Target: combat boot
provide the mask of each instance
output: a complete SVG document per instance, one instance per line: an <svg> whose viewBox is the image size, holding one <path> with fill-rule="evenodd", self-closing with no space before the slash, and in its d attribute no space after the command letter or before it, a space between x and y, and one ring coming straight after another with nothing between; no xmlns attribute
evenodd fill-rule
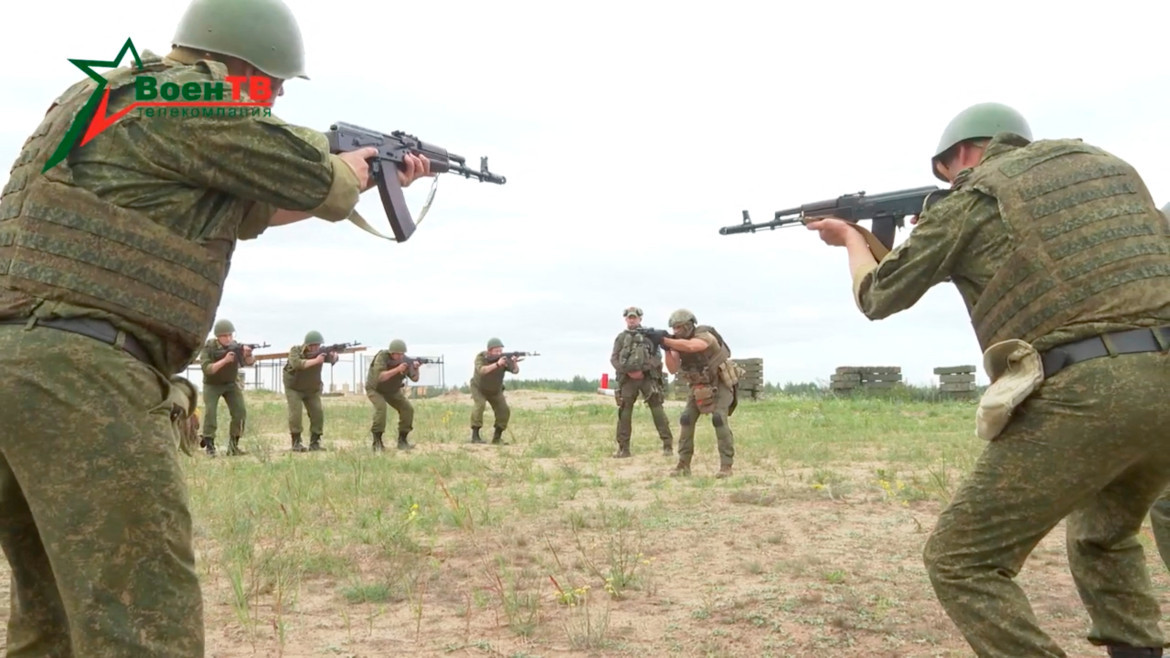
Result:
<svg viewBox="0 0 1170 658"><path fill-rule="evenodd" d="M480 427L471 427L472 433L470 443L477 444L481 444L485 442L480 436Z"/></svg>
<svg viewBox="0 0 1170 658"><path fill-rule="evenodd" d="M730 477L732 474L732 465L721 465L719 472L717 473L715 477L720 479Z"/></svg>
<svg viewBox="0 0 1170 658"><path fill-rule="evenodd" d="M629 445L628 441L624 442L619 442L617 451L610 457L614 458L630 458L631 454L629 450Z"/></svg>
<svg viewBox="0 0 1170 658"><path fill-rule="evenodd" d="M206 452L210 456L216 456L216 451L214 443L214 438L210 437L203 437L200 443L200 447L204 448Z"/></svg>
<svg viewBox="0 0 1170 658"><path fill-rule="evenodd" d="M412 450L414 446L407 442L407 437L410 432L399 432L397 447L400 450Z"/></svg>
<svg viewBox="0 0 1170 658"><path fill-rule="evenodd" d="M324 449L320 446L321 434L312 433L309 448L310 451L320 451Z"/></svg>
<svg viewBox="0 0 1170 658"><path fill-rule="evenodd" d="M689 461L684 461L680 459L674 470L669 474L673 477L689 476L691 472Z"/></svg>
<svg viewBox="0 0 1170 658"><path fill-rule="evenodd" d="M1108 655L1112 658L1159 658L1164 655L1162 647L1147 648L1116 645L1107 646Z"/></svg>
<svg viewBox="0 0 1170 658"><path fill-rule="evenodd" d="M497 426L494 429L493 437L491 443L495 445L507 445L507 443L502 440L503 429Z"/></svg>
<svg viewBox="0 0 1170 658"><path fill-rule="evenodd" d="M235 456L246 455L247 452L239 448L239 442L241 437L238 436L234 437L230 437L229 442L228 450L227 454L230 456Z"/></svg>
<svg viewBox="0 0 1170 658"><path fill-rule="evenodd" d="M303 445L302 438L300 433L291 433L292 443L291 450L297 452L302 452L306 451L306 447Z"/></svg>
<svg viewBox="0 0 1170 658"><path fill-rule="evenodd" d="M374 452L380 452L384 451L383 436L383 432L372 432L372 448Z"/></svg>

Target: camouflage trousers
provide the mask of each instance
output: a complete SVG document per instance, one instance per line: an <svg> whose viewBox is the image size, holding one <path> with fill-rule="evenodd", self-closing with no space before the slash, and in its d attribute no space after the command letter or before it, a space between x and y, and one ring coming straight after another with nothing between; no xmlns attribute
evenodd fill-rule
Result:
<svg viewBox="0 0 1170 658"><path fill-rule="evenodd" d="M1152 503L1166 490L1170 475L1170 410L1163 401L1170 384L1170 355L1135 354L1084 361L1059 372L1021 405L999 438L990 442L940 518L923 551L927 571L941 605L979 657L1062 657L1067 655L1041 629L1023 591L1013 580L1038 542L1065 518L1069 568L1092 623L1087 640L1095 645L1163 646L1159 605L1153 594L1138 534Z"/></svg>
<svg viewBox="0 0 1170 658"><path fill-rule="evenodd" d="M652 378L634 379L623 376L619 387L615 393L616 401L619 407L616 434L616 439L619 447L628 447L631 438L633 409L640 393L650 408L652 418L660 439L666 448L672 447L673 439L670 424L663 407L662 385L660 381Z"/></svg>
<svg viewBox="0 0 1170 658"><path fill-rule="evenodd" d="M414 410L410 402L400 390L388 395L383 395L375 390L367 391L367 396L374 408L371 431L375 433L382 433L385 429L387 417L387 406L394 408L398 414L398 433L404 433L412 431L413 425Z"/></svg>
<svg viewBox="0 0 1170 658"><path fill-rule="evenodd" d="M303 417L302 408L307 412L310 423L310 433L319 435L323 434L324 418L320 389L311 392L297 391L286 387L285 391L288 410L288 422L290 434L301 434L303 429Z"/></svg>
<svg viewBox="0 0 1170 658"><path fill-rule="evenodd" d="M164 375L117 348L80 335L45 327L0 326L0 541L12 571L6 654L9 658L90 656L135 657L202 657L204 653L203 603L196 570L188 497L170 417L170 383Z"/></svg>
<svg viewBox="0 0 1170 658"><path fill-rule="evenodd" d="M1149 510L1149 515L1157 549L1166 568L1170 570L1170 489L1166 489Z"/></svg>
<svg viewBox="0 0 1170 658"><path fill-rule="evenodd" d="M712 425L715 431L721 466L729 467L733 465L734 454L734 443L733 434L729 424L730 408L734 398L733 391L722 384L714 385L714 407L710 412ZM689 465L694 451L694 441L697 421L705 412L701 412L693 390L680 417L680 436L678 444L678 454L680 462Z"/></svg>
<svg viewBox="0 0 1170 658"><path fill-rule="evenodd" d="M230 416L229 437L239 437L243 435L246 418L246 408L243 393L238 384L234 382L229 384L204 384L202 395L204 403L203 422L201 436L207 438L215 438L217 429L218 402L221 397L226 401Z"/></svg>
<svg viewBox="0 0 1170 658"><path fill-rule="evenodd" d="M490 404L494 417L494 426L506 430L510 416L510 410L503 392L486 393L473 386L471 390L473 405L470 421L470 428L480 428L483 424L485 406Z"/></svg>

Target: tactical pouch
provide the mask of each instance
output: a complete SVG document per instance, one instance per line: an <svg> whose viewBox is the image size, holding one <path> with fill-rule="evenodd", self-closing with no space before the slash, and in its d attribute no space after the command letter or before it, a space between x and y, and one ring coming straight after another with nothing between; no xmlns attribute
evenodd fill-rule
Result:
<svg viewBox="0 0 1170 658"><path fill-rule="evenodd" d="M1039 354L1031 344L1021 340L1013 339L994 344L984 353L984 366L992 382L980 401L976 414L976 436L988 441L995 440L1007 425L1014 410L1041 385L1044 378L1043 365Z"/></svg>
<svg viewBox="0 0 1170 658"><path fill-rule="evenodd" d="M185 378L178 376L174 376L170 378L171 387L169 399L172 405L172 410L170 416L172 424L180 449L187 455L192 455L201 441L198 435L199 421L197 414L197 404L198 396L195 387Z"/></svg>
<svg viewBox="0 0 1170 658"><path fill-rule="evenodd" d="M736 386L740 378L745 372L741 366L729 360L722 362L718 367L718 373L719 379L727 388L732 388Z"/></svg>
<svg viewBox="0 0 1170 658"><path fill-rule="evenodd" d="M716 391L715 387L708 385L700 385L692 387L692 393L700 413L713 413L716 407Z"/></svg>

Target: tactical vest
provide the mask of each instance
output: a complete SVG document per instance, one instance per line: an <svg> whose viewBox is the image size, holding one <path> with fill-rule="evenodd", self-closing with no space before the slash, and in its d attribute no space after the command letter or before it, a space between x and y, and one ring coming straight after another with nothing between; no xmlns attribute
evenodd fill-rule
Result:
<svg viewBox="0 0 1170 658"><path fill-rule="evenodd" d="M487 351L483 351L477 357L476 363L470 385L485 393L494 394L502 391L504 387L503 381L507 370L506 368L497 369L486 375L480 375L479 368L498 361L489 356Z"/></svg>
<svg viewBox="0 0 1170 658"><path fill-rule="evenodd" d="M693 336L705 332L714 335L718 343L701 352L693 353L680 352L680 366L679 371L683 378L692 384L710 384L718 381L718 367L730 358L730 350L720 335L713 327L706 325L700 325L695 328Z"/></svg>
<svg viewBox="0 0 1170 658"><path fill-rule="evenodd" d="M211 374L204 371L203 380L204 385L224 385L236 382L239 374L240 364L239 360L227 364L218 371ZM209 354L212 363L216 362L225 357L230 349L221 345L214 337L206 342L203 349Z"/></svg>
<svg viewBox="0 0 1170 658"><path fill-rule="evenodd" d="M1005 152L988 157L961 182L958 189L971 188L997 199L1003 223L1015 244L1014 252L987 285L971 312L971 320L982 349L1005 339L1035 340L1069 325L1144 320L1170 307L1170 232L1139 175L1129 164L1103 150L1076 140L1045 140L1028 143L1018 138L1003 141L999 146Z"/></svg>
<svg viewBox="0 0 1170 658"><path fill-rule="evenodd" d="M377 366L379 359L384 356L388 364L396 367L389 355L389 350L381 350L375 355L374 359L371 363L367 378L367 386L383 396L391 395L402 389L409 372L409 368L404 373L392 377L384 381L379 381L378 377L385 371Z"/></svg>
<svg viewBox="0 0 1170 658"><path fill-rule="evenodd" d="M292 364L286 361L283 370L283 383L286 389L302 392L313 392L321 389L323 381L321 375L324 363L304 369L293 369ZM299 352L304 358L306 348L302 345L297 345L290 348L289 353Z"/></svg>
<svg viewBox="0 0 1170 658"><path fill-rule="evenodd" d="M619 351L618 361L625 371L660 372L662 365L658 350L648 338L639 332L631 330L627 330L623 332L621 345Z"/></svg>
<svg viewBox="0 0 1170 658"><path fill-rule="evenodd" d="M74 184L67 159L43 174L41 170L64 138L96 86L89 80L72 86L56 102L24 146L0 198L0 286L35 297L104 310L143 327L167 342L164 367L175 370L190 362L210 330L228 270L230 253L220 253L177 235L136 210L115 205ZM134 84L135 75L163 71L172 67L154 55L143 58L144 72L127 67L103 74L109 82L107 94Z"/></svg>

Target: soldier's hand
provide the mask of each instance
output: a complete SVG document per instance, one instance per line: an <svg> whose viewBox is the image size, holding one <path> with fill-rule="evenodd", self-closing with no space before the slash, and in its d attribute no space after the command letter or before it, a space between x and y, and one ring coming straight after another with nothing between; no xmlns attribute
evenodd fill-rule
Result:
<svg viewBox="0 0 1170 658"><path fill-rule="evenodd" d="M806 225L809 230L818 231L823 242L831 246L845 246L848 235L854 231L849 222L833 217L823 219L811 222Z"/></svg>
<svg viewBox="0 0 1170 658"><path fill-rule="evenodd" d="M507 363L507 359L503 357L500 357L496 363L498 367L502 368L506 367Z"/></svg>
<svg viewBox="0 0 1170 658"><path fill-rule="evenodd" d="M229 352L224 356L224 361L230 363L235 361L236 357L235 352Z"/></svg>
<svg viewBox="0 0 1170 658"><path fill-rule="evenodd" d="M248 358L252 356L252 351L253 351L251 347L246 346L244 347L243 348L243 354L245 359Z"/></svg>
<svg viewBox="0 0 1170 658"><path fill-rule="evenodd" d="M417 360L413 362L413 368L414 370L418 370L422 364Z"/></svg>
<svg viewBox="0 0 1170 658"><path fill-rule="evenodd" d="M337 154L353 171L357 177L361 190L364 191L370 188L375 181L371 180L368 160L373 158L378 155L378 149L375 147L365 147L355 150Z"/></svg>
<svg viewBox="0 0 1170 658"><path fill-rule="evenodd" d="M407 187L415 180L419 178L433 175L430 171L430 160L424 156L412 153L405 156L403 165L406 169L400 168L397 169L397 174L401 187Z"/></svg>

